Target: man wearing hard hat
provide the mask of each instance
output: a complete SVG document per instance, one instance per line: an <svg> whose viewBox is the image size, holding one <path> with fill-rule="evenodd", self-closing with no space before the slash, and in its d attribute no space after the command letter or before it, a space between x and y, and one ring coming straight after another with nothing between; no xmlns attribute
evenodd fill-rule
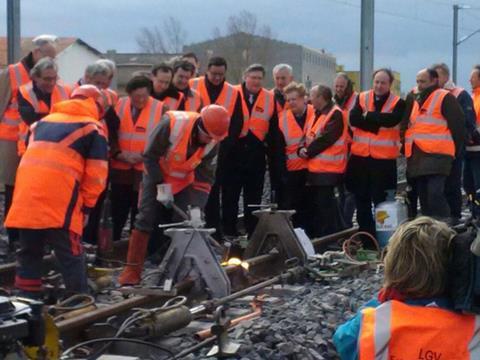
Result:
<svg viewBox="0 0 480 360"><path fill-rule="evenodd" d="M189 205L204 209L212 185L214 181L218 148L218 143L227 136L230 122L230 118L226 109L218 105L208 105L202 109L200 113L192 112L168 111L150 135L143 155L145 168L140 198L139 210L129 242L129 248L127 258L128 264L118 279L121 285L134 285L140 282L143 265L149 239L159 212L163 212L168 204L169 198L173 198L174 203L185 212ZM162 203L160 209L157 201L157 197Z"/></svg>

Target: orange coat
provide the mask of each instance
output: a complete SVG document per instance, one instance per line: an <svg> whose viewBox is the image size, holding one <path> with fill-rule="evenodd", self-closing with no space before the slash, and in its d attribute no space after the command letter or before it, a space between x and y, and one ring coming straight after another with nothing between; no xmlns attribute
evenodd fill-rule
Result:
<svg viewBox="0 0 480 360"><path fill-rule="evenodd" d="M21 160L18 168L12 205L5 222L6 226L14 228L37 229L57 228L69 230L81 236L83 230L84 208L94 208L98 197L105 187L108 170L107 159L107 143L98 120L98 111L95 103L92 99L80 100L75 99L58 103L53 106L52 113L31 126L30 144Z"/></svg>

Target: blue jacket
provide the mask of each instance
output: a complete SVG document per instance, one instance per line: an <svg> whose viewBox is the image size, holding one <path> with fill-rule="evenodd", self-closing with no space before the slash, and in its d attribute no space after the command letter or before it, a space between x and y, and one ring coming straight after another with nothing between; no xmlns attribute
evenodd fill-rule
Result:
<svg viewBox="0 0 480 360"><path fill-rule="evenodd" d="M342 360L358 360L358 343L362 322L362 315L361 310L370 307L377 307L381 304L376 298L371 300L362 306L354 317L338 327L333 337L333 341L339 355ZM444 298L432 298L428 299L418 299L406 300L405 303L411 305L425 306L434 303L438 306L445 309L452 310L450 302Z"/></svg>

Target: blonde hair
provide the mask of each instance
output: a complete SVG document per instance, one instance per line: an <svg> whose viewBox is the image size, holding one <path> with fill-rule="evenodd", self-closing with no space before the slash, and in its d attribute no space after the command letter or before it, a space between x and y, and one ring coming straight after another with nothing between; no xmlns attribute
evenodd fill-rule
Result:
<svg viewBox="0 0 480 360"><path fill-rule="evenodd" d="M283 90L284 94L287 94L293 92L297 92L300 97L302 97L306 96L306 89L304 85L302 83L290 82Z"/></svg>
<svg viewBox="0 0 480 360"><path fill-rule="evenodd" d="M438 296L445 293L450 241L456 233L445 224L428 217L423 216L399 226L389 241L388 250L385 260L385 270L384 287L394 289L411 298L421 298Z"/></svg>

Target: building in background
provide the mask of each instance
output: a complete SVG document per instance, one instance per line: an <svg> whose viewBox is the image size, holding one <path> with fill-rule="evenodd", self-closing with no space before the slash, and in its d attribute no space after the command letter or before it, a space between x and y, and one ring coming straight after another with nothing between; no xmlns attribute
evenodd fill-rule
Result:
<svg viewBox="0 0 480 360"><path fill-rule="evenodd" d="M235 34L193 44L184 47L184 52L194 52L199 58L201 65L201 72L205 72L205 67L212 56L224 56L228 63L227 80L233 83L241 82L243 70L252 63L260 63L265 66L267 70L266 87L273 87L272 68L278 63L288 63L293 67L295 80L305 83L307 87L321 83L332 85L336 70L336 60L334 56L324 51L305 47L301 45L289 43L269 38L240 32Z"/></svg>
<svg viewBox="0 0 480 360"><path fill-rule="evenodd" d="M64 83L73 83L83 76L85 67L99 59L103 58L103 54L79 38L69 37L59 37L57 45L57 53L56 60L59 70L58 74ZM0 69L7 67L7 37L0 37ZM22 58L33 48L32 41L33 37L25 37L21 39Z"/></svg>
<svg viewBox="0 0 480 360"><path fill-rule="evenodd" d="M345 72L353 82L354 84L354 90L358 92L360 91L360 71L346 70L344 68L341 64L337 68L337 72ZM392 70L394 76L394 80L392 88L392 92L398 96L402 96L401 85L401 76L399 72L395 71Z"/></svg>

